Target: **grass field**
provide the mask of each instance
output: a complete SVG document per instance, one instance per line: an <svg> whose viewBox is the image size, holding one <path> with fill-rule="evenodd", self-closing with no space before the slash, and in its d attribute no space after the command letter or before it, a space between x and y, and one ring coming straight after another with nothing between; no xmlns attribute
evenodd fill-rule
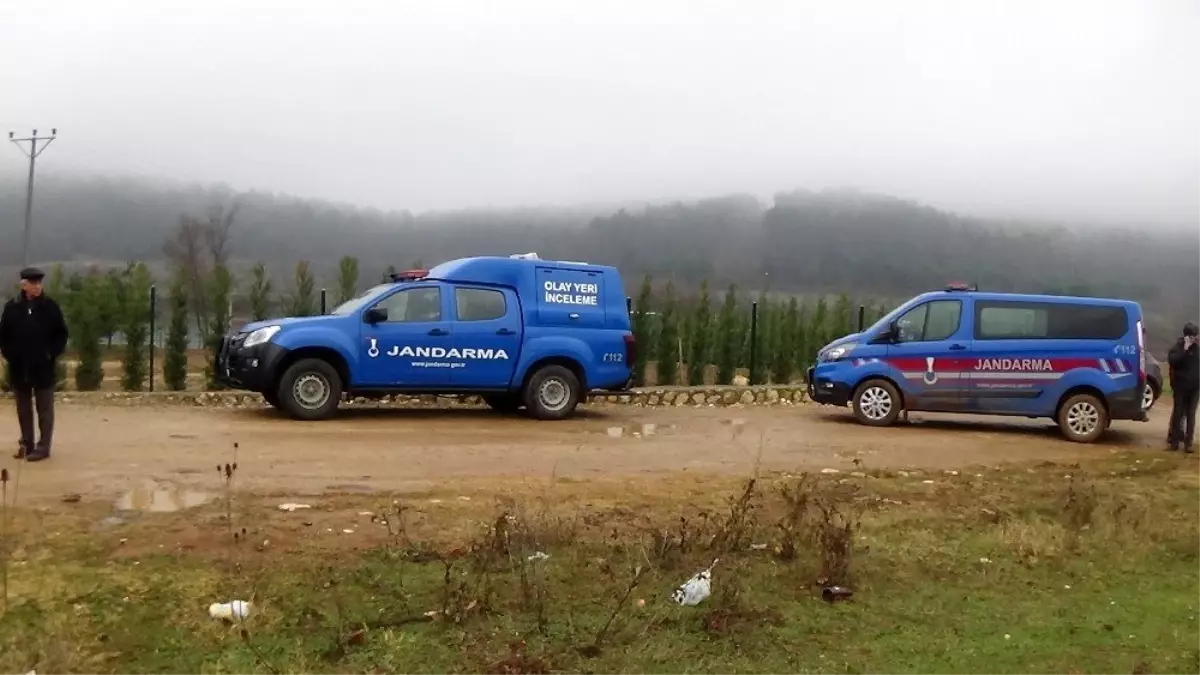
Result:
<svg viewBox="0 0 1200 675"><path fill-rule="evenodd" d="M281 498L243 494L213 473L214 501L179 513L149 513L104 524L112 505L87 503L8 511L6 611L0 621L0 672L83 672L1200 672L1200 573L1197 463L1180 455L1107 454L1082 466L1045 465L942 473L862 471L827 475L766 475L753 482L691 476L594 483L561 480L466 486L420 494L323 496L311 510L280 513ZM672 589L714 561L712 596L694 608L671 602ZM256 613L239 625L209 618L207 604L234 598L253 600ZM851 587L855 595L843 603L822 602L820 588L834 582Z"/></svg>

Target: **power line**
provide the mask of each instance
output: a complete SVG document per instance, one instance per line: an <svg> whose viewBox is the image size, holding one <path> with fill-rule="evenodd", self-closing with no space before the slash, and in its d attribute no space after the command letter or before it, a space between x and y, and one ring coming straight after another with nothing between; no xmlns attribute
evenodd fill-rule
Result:
<svg viewBox="0 0 1200 675"><path fill-rule="evenodd" d="M14 138L14 132L8 132L9 140L21 150L29 159L29 170L27 186L21 268L27 267L28 263L29 246L31 233L32 211L35 168L37 158L57 136L57 129L53 128L50 136L39 136L35 128L29 137L21 138ZM25 149L24 143L29 143L29 150ZM43 142L40 148L38 142Z"/></svg>

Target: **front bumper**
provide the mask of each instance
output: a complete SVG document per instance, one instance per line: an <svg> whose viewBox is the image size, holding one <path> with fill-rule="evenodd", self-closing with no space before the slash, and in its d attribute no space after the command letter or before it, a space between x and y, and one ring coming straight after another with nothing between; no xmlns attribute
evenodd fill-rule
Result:
<svg viewBox="0 0 1200 675"><path fill-rule="evenodd" d="M263 393L275 387L278 367L286 355L287 350L270 342L247 348L241 346L241 341L245 336L233 336L225 338L217 357L217 377L220 382L232 388Z"/></svg>
<svg viewBox="0 0 1200 675"><path fill-rule="evenodd" d="M844 407L848 405L851 395L850 386L843 383L835 382L815 375L815 369L811 367L807 371L806 377L809 398L815 402L826 405Z"/></svg>

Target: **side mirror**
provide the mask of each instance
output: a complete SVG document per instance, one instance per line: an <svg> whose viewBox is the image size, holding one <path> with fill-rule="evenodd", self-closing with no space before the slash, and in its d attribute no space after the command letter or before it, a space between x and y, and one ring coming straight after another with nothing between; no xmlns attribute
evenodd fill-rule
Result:
<svg viewBox="0 0 1200 675"><path fill-rule="evenodd" d="M900 330L897 322L892 322L885 331L882 332L873 339L872 343L880 344L891 343L895 342L900 334Z"/></svg>
<svg viewBox="0 0 1200 675"><path fill-rule="evenodd" d="M374 307L365 311L363 315L364 322L372 325L385 322L388 320L388 313L386 308Z"/></svg>

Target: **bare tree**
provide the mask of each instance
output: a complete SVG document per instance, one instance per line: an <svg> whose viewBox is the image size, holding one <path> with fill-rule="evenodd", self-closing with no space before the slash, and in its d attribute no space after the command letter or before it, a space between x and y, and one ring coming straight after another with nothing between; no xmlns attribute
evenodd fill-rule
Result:
<svg viewBox="0 0 1200 675"><path fill-rule="evenodd" d="M201 339L207 344L212 323L210 290L213 271L226 265L230 251L230 234L238 208L236 201L231 207L215 205L208 210L205 220L189 215L180 215L178 226L163 248L164 254L176 264L186 283L193 317Z"/></svg>

